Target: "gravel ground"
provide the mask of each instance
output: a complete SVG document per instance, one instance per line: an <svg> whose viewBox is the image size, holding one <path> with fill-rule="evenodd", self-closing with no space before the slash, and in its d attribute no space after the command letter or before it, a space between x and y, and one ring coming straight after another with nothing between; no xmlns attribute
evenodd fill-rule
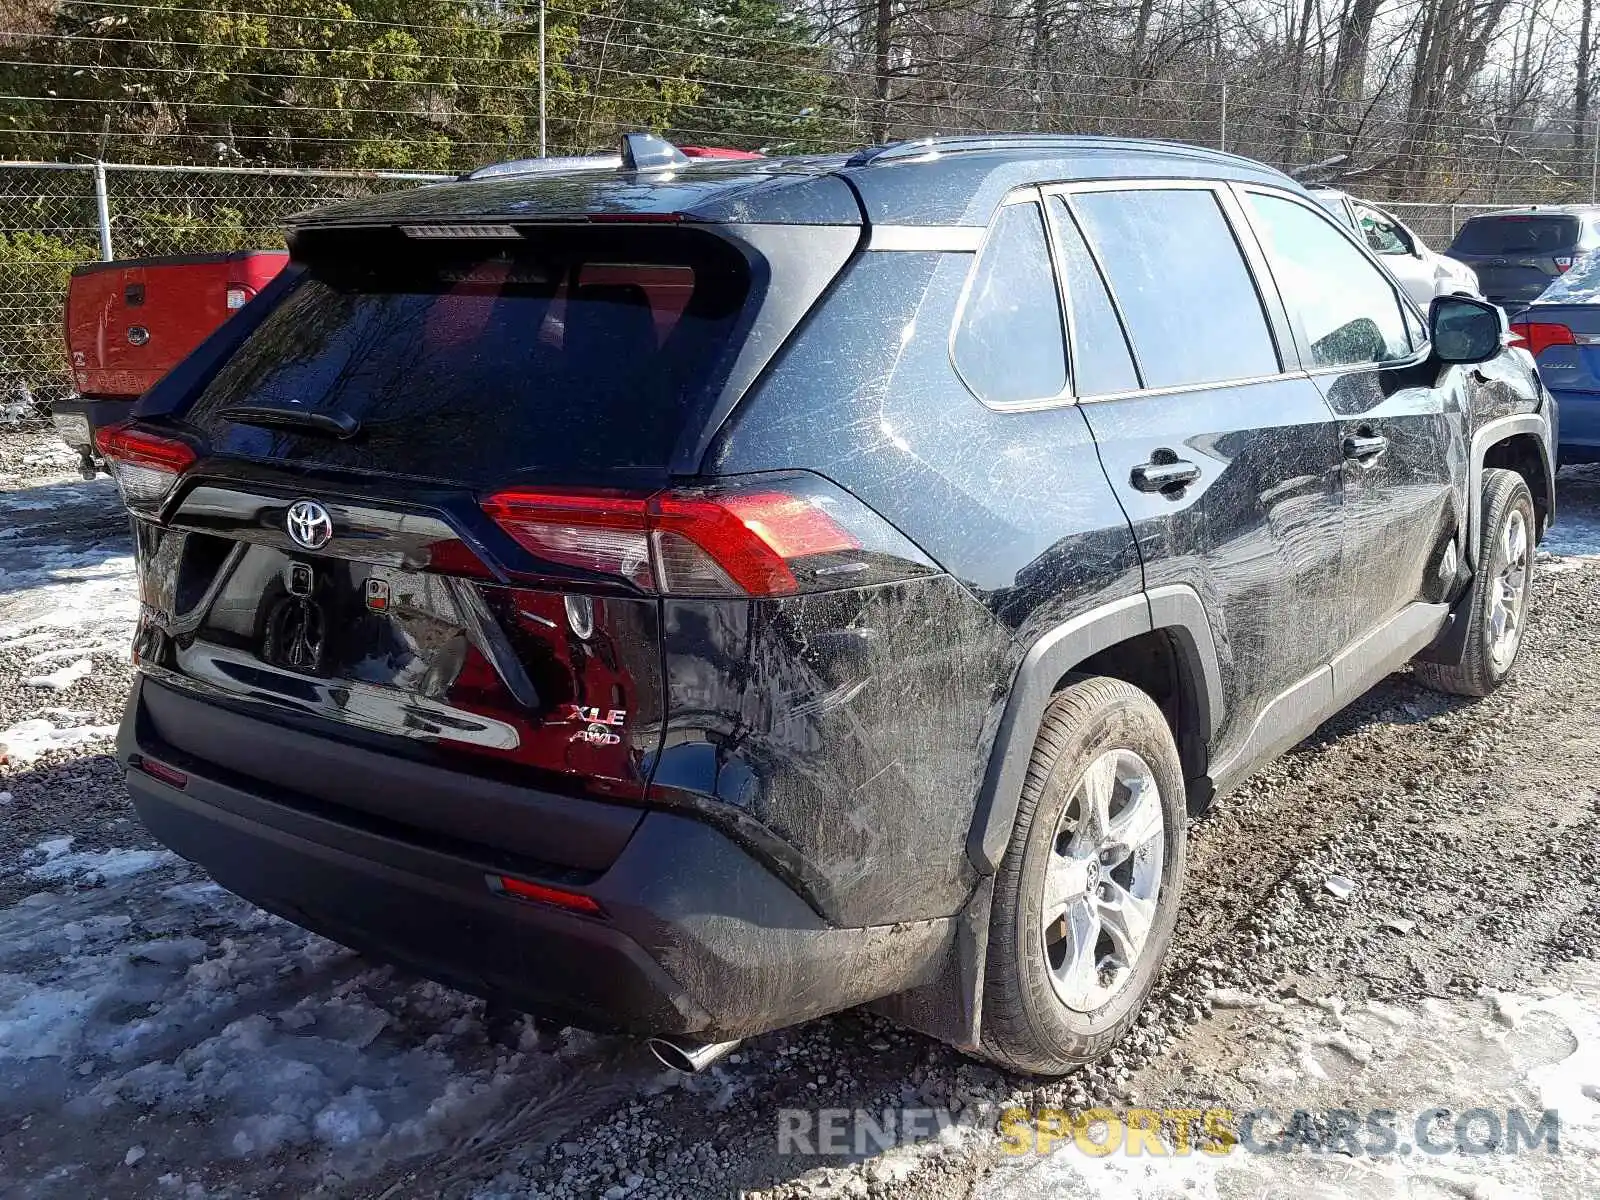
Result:
<svg viewBox="0 0 1600 1200"><path fill-rule="evenodd" d="M632 1043L486 1017L478 1001L371 963L230 898L144 835L106 751L130 679L126 649L134 602L125 523L108 482L81 483L46 435L7 435L0 444L0 753L0 1021L0 1195L235 1196L713 1197L1110 1195L1595 1196L1600 1187L1600 886L1600 680L1589 627L1600 610L1600 469L1562 475L1563 521L1537 571L1534 624L1515 680L1476 705L1441 698L1397 674L1192 827L1188 893L1171 962L1139 1029L1101 1065L1043 1087L986 1068L868 1014L854 1012L755 1040L702 1077L665 1075ZM1074 1153L1010 1158L992 1128L1004 1107L1386 1106L1525 1104L1558 1096L1566 1151L1554 1165L1441 1159L1417 1167L1297 1157L1294 1162L1104 1159ZM825 1158L777 1153L779 1110L923 1105L952 1113L953 1127L886 1152ZM1344 899L1327 889L1331 875L1354 885Z"/></svg>

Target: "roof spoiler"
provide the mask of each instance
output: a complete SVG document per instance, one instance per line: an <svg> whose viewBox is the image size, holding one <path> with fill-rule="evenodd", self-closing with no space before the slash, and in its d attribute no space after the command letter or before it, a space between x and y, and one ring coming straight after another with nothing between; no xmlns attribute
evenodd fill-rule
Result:
<svg viewBox="0 0 1600 1200"><path fill-rule="evenodd" d="M511 160L482 167L459 177L461 181L510 176L518 176L588 170L622 170L640 172L672 169L688 165L692 159L673 144L653 134L637 132L621 135L619 154L551 157Z"/></svg>

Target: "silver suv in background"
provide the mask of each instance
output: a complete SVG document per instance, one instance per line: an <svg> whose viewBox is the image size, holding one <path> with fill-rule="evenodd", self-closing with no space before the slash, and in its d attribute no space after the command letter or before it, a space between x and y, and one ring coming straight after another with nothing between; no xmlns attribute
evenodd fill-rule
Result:
<svg viewBox="0 0 1600 1200"><path fill-rule="evenodd" d="M1600 206L1533 206L1478 215L1464 222L1446 253L1475 270L1483 296L1513 312L1537 299L1553 280L1570 269L1578 256L1600 247Z"/></svg>
<svg viewBox="0 0 1600 1200"><path fill-rule="evenodd" d="M1391 214L1337 189L1314 186L1308 189L1313 197L1339 220L1359 234L1416 303L1425 311L1435 296L1455 294L1478 295L1480 291L1478 280L1472 269L1462 263L1433 251L1411 230Z"/></svg>

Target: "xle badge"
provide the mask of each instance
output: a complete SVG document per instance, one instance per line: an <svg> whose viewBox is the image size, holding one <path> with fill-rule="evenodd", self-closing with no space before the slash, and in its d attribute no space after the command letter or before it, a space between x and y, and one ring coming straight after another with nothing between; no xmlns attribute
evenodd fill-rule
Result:
<svg viewBox="0 0 1600 1200"><path fill-rule="evenodd" d="M586 727L573 734L571 740L596 745L610 746L620 744L621 736L617 731L625 725L627 716L626 710L602 710L596 707L567 705L567 719L586 724Z"/></svg>

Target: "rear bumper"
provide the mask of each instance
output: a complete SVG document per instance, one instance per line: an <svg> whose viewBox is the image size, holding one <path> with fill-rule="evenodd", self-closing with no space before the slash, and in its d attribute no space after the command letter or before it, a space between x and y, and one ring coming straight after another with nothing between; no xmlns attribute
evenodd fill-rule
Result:
<svg viewBox="0 0 1600 1200"><path fill-rule="evenodd" d="M171 763L189 775L181 790L133 768L127 778L136 808L152 834L181 855L205 867L222 886L286 918L366 953L467 991L582 1027L642 1034L675 1033L713 1039L745 1036L880 998L930 981L950 949L955 919L852 928L830 927L787 886L717 831L692 818L648 812L609 867L584 874L508 868L503 854L453 841L443 843L405 825L342 819L340 811L222 771L166 745L155 732L142 693L160 686L142 679L134 688L118 743L124 764L145 757ZM599 902L603 917L505 897L488 883L502 873L581 892ZM279 731L271 723L253 721L251 734L269 748ZM324 739L325 754L371 755Z"/></svg>
<svg viewBox="0 0 1600 1200"><path fill-rule="evenodd" d="M102 428L125 421L130 418L135 398L119 399L99 399L80 397L53 400L48 408L53 420L58 417L81 416L85 420L90 436ZM68 436L59 421L56 426L71 449L94 455L93 445Z"/></svg>
<svg viewBox="0 0 1600 1200"><path fill-rule="evenodd" d="M1557 452L1559 465L1569 465L1600 462L1600 393L1593 392L1552 389L1560 414Z"/></svg>

